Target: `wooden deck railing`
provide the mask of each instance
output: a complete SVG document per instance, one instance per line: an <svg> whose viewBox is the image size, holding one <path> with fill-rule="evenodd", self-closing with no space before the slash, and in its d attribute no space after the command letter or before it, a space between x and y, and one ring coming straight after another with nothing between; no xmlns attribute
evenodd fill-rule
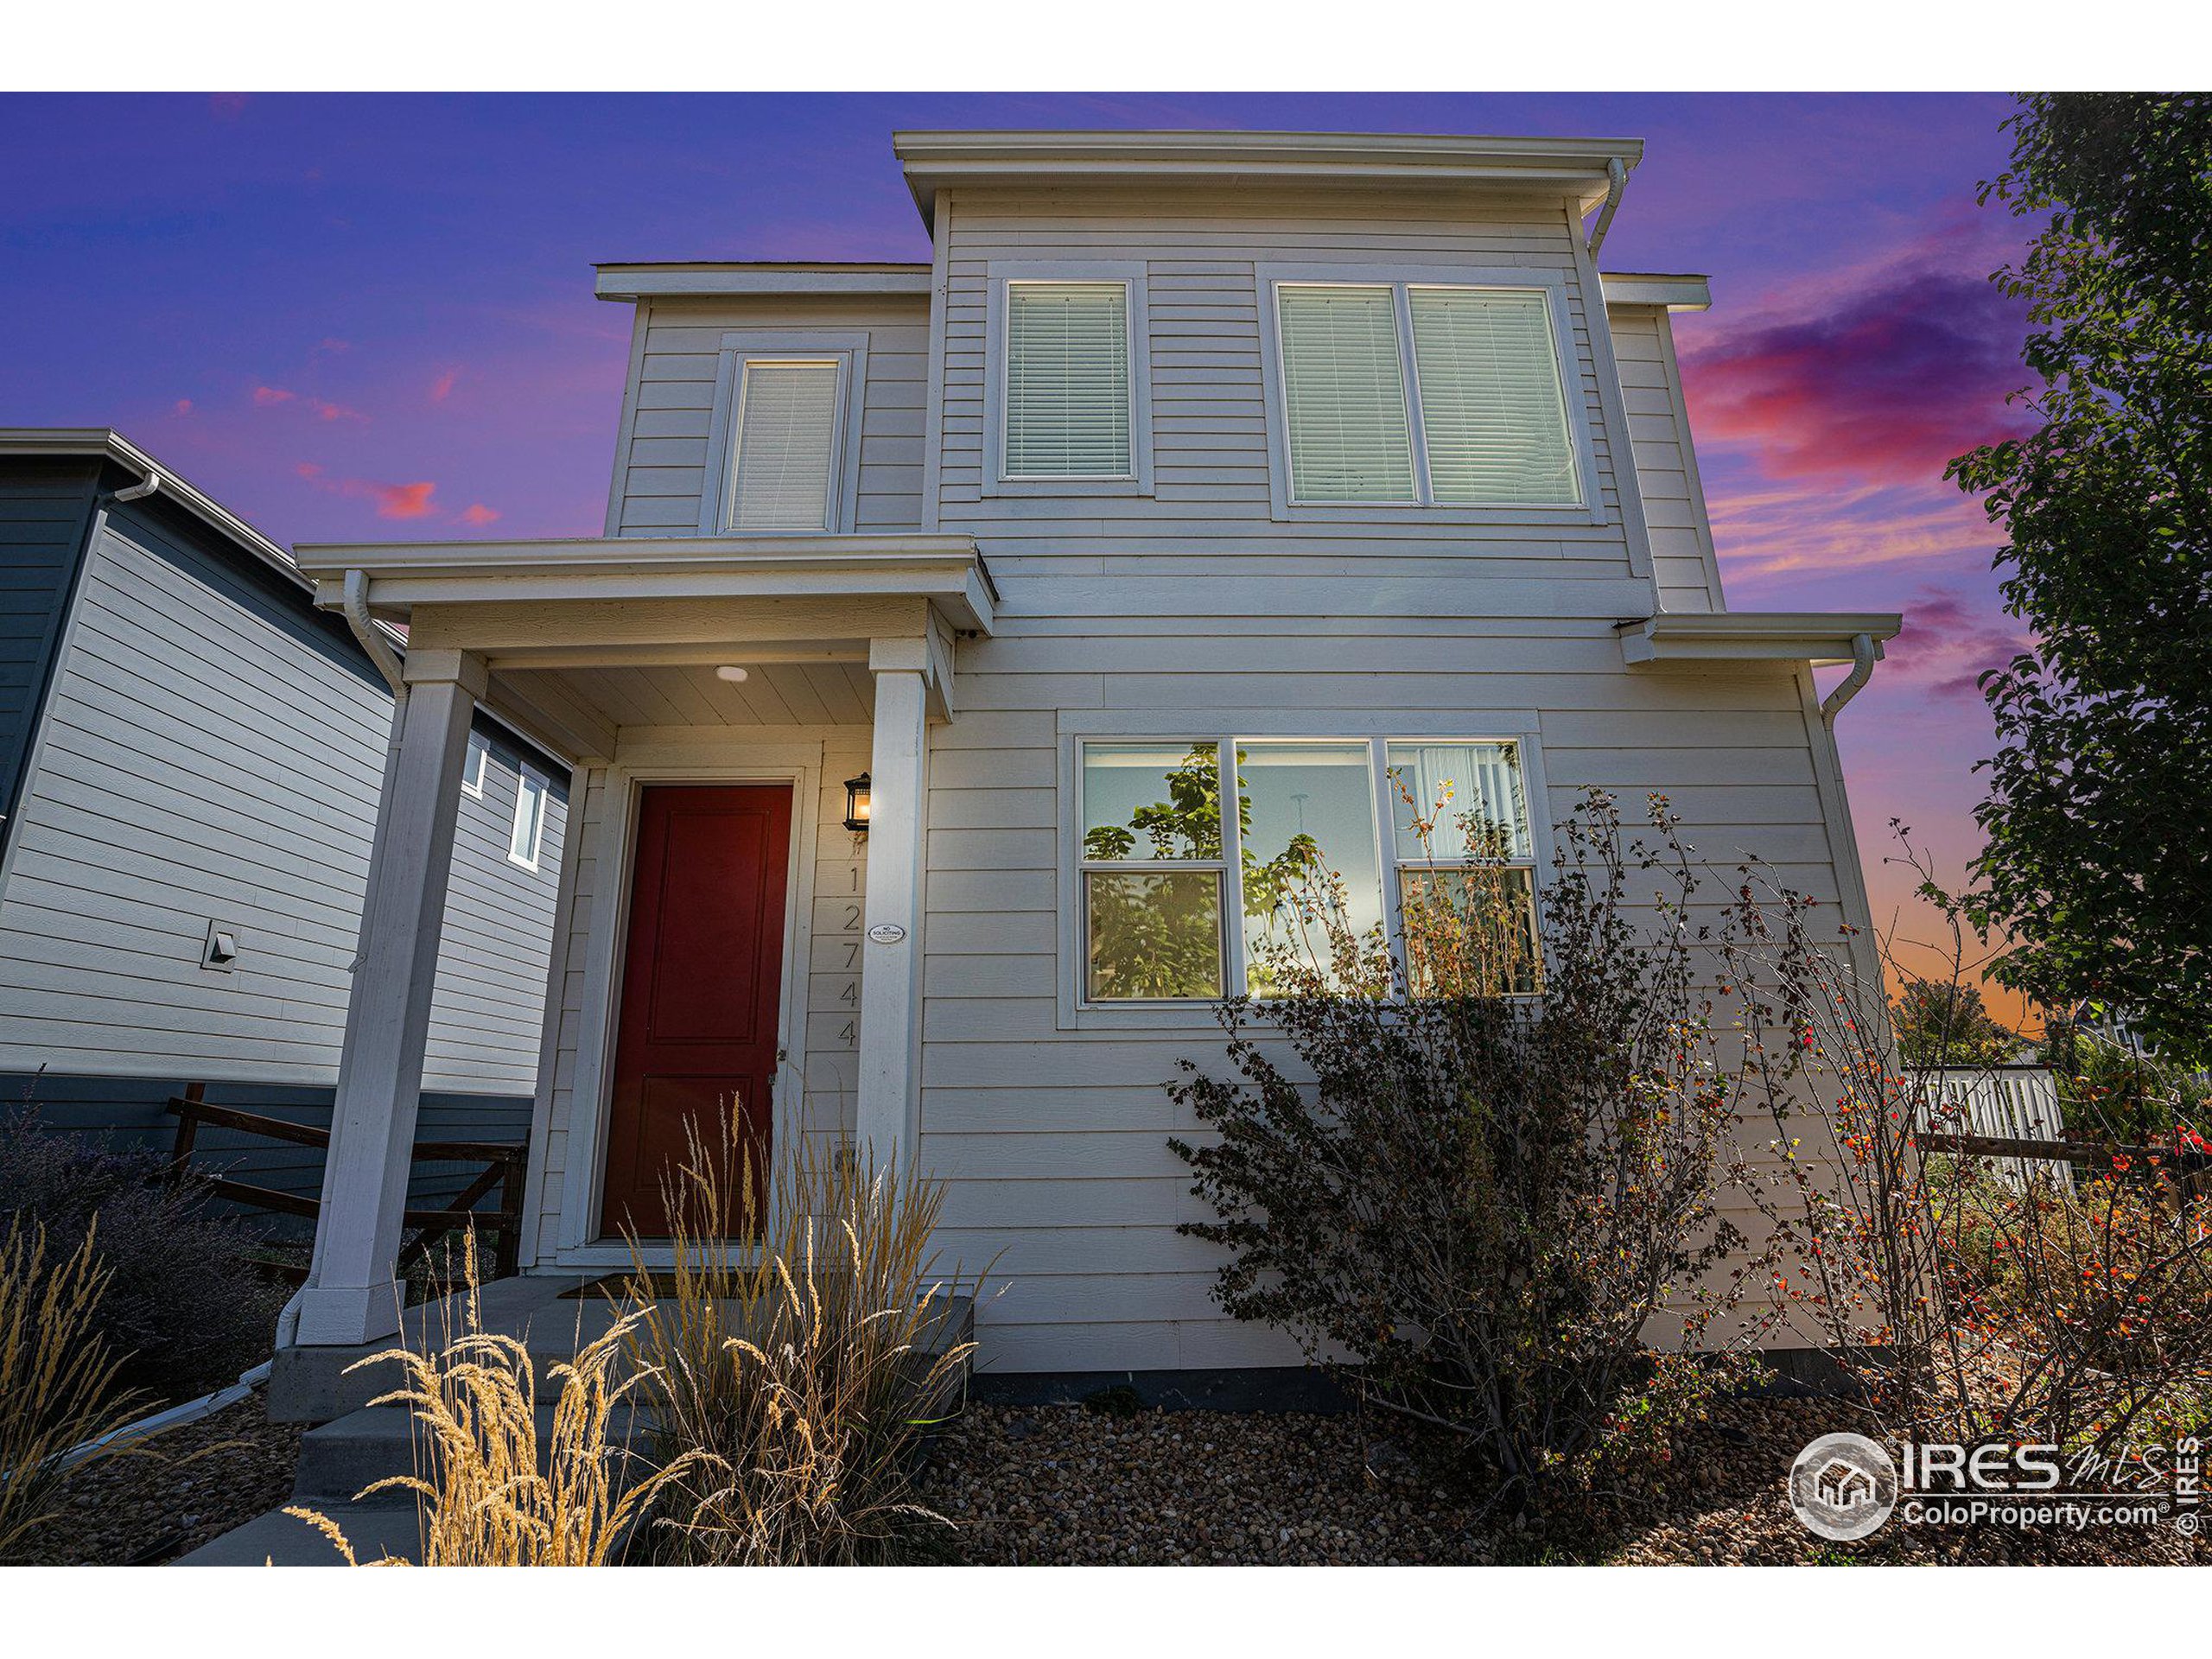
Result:
<svg viewBox="0 0 2212 1659"><path fill-rule="evenodd" d="M492 1278L511 1276L518 1270L527 1147L496 1142L417 1141L410 1154L415 1162L482 1163L484 1167L448 1205L442 1208L406 1210L403 1225L417 1230L416 1237L400 1253L397 1267L400 1274L450 1233L469 1226L493 1236ZM320 1148L327 1155L330 1130L207 1102L204 1084L194 1083L168 1102L165 1110L177 1120L171 1156L171 1173L181 1178L189 1167L200 1129L204 1125L295 1145ZM315 1219L320 1199L221 1176L205 1177L216 1195L250 1208ZM497 1209L480 1211L474 1207L497 1190Z"/></svg>

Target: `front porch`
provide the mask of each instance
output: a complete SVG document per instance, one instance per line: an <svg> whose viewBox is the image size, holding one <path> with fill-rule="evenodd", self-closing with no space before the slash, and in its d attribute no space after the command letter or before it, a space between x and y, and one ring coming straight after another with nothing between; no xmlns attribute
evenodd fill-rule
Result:
<svg viewBox="0 0 2212 1659"><path fill-rule="evenodd" d="M805 1135L864 1140L879 1160L911 1156L916 1138L922 892L930 726L957 717L957 639L990 630L995 598L985 564L964 536L837 537L302 547L301 563L359 633L404 626L408 656L375 841L313 1265L279 1335L306 1374L327 1369L304 1351L372 1350L400 1328L396 1260L469 718L480 700L573 763L571 843L562 873L531 1135L520 1262L525 1274L590 1278L630 1264L624 1227L651 1236L652 1175L683 1117L739 1103L774 1150ZM872 797L865 832L846 829L846 780L867 772Z"/></svg>

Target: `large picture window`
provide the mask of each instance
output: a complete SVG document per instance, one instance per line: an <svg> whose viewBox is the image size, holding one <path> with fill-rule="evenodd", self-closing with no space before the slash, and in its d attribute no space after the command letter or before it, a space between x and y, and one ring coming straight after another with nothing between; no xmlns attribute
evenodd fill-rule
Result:
<svg viewBox="0 0 2212 1659"><path fill-rule="evenodd" d="M1581 506L1584 493L1565 397L1548 289L1448 283L1284 280L1272 284L1289 503L1299 505Z"/></svg>
<svg viewBox="0 0 2212 1659"><path fill-rule="evenodd" d="M1227 994L1269 995L1286 951L1326 968L1327 939L1297 901L1325 874L1352 934L1370 938L1390 918L1393 948L1420 955L1423 939L1395 925L1401 912L1433 917L1441 902L1509 917L1517 940L1525 934L1529 969L1510 988L1534 990L1534 842L1519 744L1510 740L1241 739L1223 735L1161 741L1085 740L1079 751L1082 1001L1092 1004L1211 1001ZM1477 889L1467 887L1470 852L1480 864Z"/></svg>

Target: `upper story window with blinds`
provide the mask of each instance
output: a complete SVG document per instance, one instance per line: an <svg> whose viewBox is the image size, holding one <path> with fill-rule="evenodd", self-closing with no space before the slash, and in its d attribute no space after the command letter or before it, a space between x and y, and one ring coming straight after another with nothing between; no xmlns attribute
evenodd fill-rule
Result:
<svg viewBox="0 0 2212 1659"><path fill-rule="evenodd" d="M1476 509L1582 508L1586 501L1577 438L1565 399L1550 288L1424 282L1344 282L1315 279L1272 283L1281 448L1288 475L1286 505L1391 505Z"/></svg>
<svg viewBox="0 0 2212 1659"><path fill-rule="evenodd" d="M834 527L834 490L838 475L838 414L842 365L836 360L747 359L742 364L737 397L735 453L728 526L739 531L821 531Z"/></svg>
<svg viewBox="0 0 2212 1659"><path fill-rule="evenodd" d="M1007 317L1004 475L1007 477L1120 478L1130 475L1132 447L1128 290L1121 283L1020 282L1007 284Z"/></svg>
<svg viewBox="0 0 2212 1659"><path fill-rule="evenodd" d="M868 385L868 334L760 327L721 334L715 397L707 448L707 486L701 493L699 530L702 534L778 535L852 531L858 516L862 412Z"/></svg>
<svg viewBox="0 0 2212 1659"><path fill-rule="evenodd" d="M1147 327L1142 264L995 261L991 265L989 333L992 359L987 383L985 494L1141 493L1150 489Z"/></svg>

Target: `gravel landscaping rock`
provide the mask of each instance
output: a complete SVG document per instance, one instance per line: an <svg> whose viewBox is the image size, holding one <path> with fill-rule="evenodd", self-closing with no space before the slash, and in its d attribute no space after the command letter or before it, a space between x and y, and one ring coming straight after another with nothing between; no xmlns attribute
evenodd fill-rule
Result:
<svg viewBox="0 0 2212 1659"><path fill-rule="evenodd" d="M79 1471L61 1491L61 1513L41 1529L29 1552L33 1563L49 1565L149 1565L168 1560L290 1499L301 1433L298 1426L269 1423L259 1392L222 1412L157 1436L144 1451L95 1462Z"/></svg>
<svg viewBox="0 0 2212 1659"><path fill-rule="evenodd" d="M1463 1564L1572 1562L1751 1564L1976 1563L2184 1564L2212 1558L2172 1528L2072 1533L1909 1526L1897 1517L1867 1541L1838 1545L1809 1535L1787 1506L1786 1475L1799 1450L1819 1434L1854 1427L1848 1407L1821 1400L1742 1399L1720 1407L1667 1469L1630 1492L1581 1494L1548 1524L1520 1528L1484 1508L1483 1491L1438 1473L1440 1449L1427 1433L1389 1419L1159 1412L1120 1417L1074 1407L972 1407L937 1443L920 1497L958 1527L950 1554L973 1564Z"/></svg>

